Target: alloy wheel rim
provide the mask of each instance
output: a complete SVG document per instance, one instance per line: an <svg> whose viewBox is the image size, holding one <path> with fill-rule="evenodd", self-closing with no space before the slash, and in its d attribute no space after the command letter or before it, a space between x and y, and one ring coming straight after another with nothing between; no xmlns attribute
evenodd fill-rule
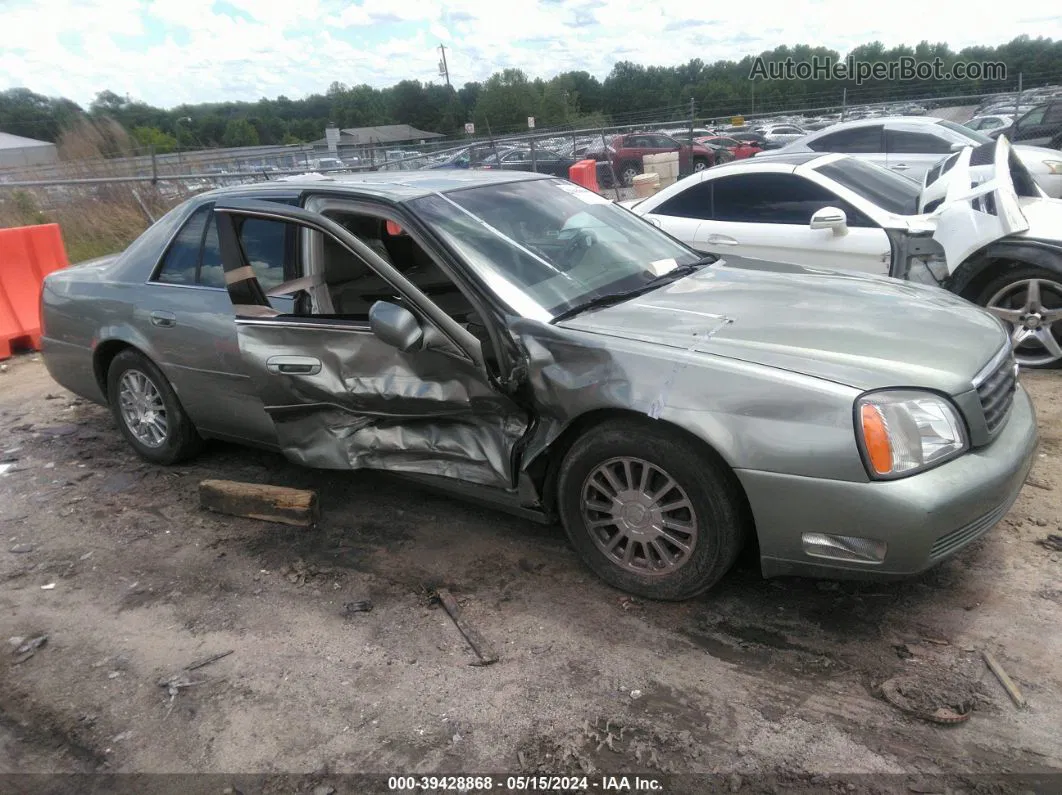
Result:
<svg viewBox="0 0 1062 795"><path fill-rule="evenodd" d="M1004 287L989 299L985 308L1008 324L1011 330L1011 340L1016 359L1022 366L1040 366L1050 364L1062 359L1062 345L1054 328L1057 321L1062 320L1062 284L1049 279L1033 278L1014 282ZM1054 305L1045 305L1045 300L1049 303Z"/></svg>
<svg viewBox="0 0 1062 795"><path fill-rule="evenodd" d="M139 370L132 369L124 372L120 378L118 395L119 405L123 420L130 431L141 443L150 448L158 448L164 444L168 435L168 420L166 408L160 392L152 380Z"/></svg>
<svg viewBox="0 0 1062 795"><path fill-rule="evenodd" d="M622 173L622 178L626 185L632 185L635 177L638 176L638 171L633 168L627 168Z"/></svg>
<svg viewBox="0 0 1062 795"><path fill-rule="evenodd" d="M644 576L671 574L688 562L698 540L699 526L697 515L688 494L676 480L661 467L636 457L616 457L603 462L592 470L584 481L582 489L582 516L586 530L594 543L612 563L627 571Z"/></svg>

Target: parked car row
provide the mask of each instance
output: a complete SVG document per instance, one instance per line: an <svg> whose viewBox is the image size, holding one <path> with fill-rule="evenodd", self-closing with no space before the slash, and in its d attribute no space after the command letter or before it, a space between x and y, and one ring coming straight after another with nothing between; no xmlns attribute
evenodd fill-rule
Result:
<svg viewBox="0 0 1062 795"><path fill-rule="evenodd" d="M723 256L730 252L763 260L896 277L941 286L987 308L1010 326L1017 360L1028 367L1062 366L1062 202L1046 197L1006 138L963 148L924 171L919 183L862 155L805 149L727 164L683 180L644 200L624 202L629 208L694 248Z"/></svg>
<svg viewBox="0 0 1062 795"><path fill-rule="evenodd" d="M993 142L992 138L962 125L947 120L928 117L897 117L844 122L810 134L780 149L775 153L841 152L874 163L903 174L919 182L930 169L948 155L963 148ZM1062 198L1062 152L1054 149L1020 144L1014 150L1036 182L1049 197ZM766 151L755 156L764 157L773 154Z"/></svg>

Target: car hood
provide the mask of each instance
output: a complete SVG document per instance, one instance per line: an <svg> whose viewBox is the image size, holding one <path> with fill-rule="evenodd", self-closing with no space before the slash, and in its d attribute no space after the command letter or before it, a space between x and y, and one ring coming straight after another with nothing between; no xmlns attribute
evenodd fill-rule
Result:
<svg viewBox="0 0 1062 795"><path fill-rule="evenodd" d="M558 324L593 334L634 340L702 354L728 357L825 379L863 390L901 386L922 387L954 395L971 389L972 379L1008 340L1002 324L988 313L946 291L887 278L834 272L734 257L730 257L692 275L620 304L590 311Z"/></svg>

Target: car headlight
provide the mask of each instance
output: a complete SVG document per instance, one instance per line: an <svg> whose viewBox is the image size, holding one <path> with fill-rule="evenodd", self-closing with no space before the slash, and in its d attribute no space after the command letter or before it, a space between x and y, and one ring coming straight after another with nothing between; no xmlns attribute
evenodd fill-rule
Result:
<svg viewBox="0 0 1062 795"><path fill-rule="evenodd" d="M1058 160L1044 160L1043 164L1051 175L1056 175L1062 174L1062 161Z"/></svg>
<svg viewBox="0 0 1062 795"><path fill-rule="evenodd" d="M857 435L868 472L875 479L891 479L906 476L933 467L964 452L969 446L965 426L953 405L947 399L931 393L909 390L891 390L866 394L856 401L856 417Z"/></svg>

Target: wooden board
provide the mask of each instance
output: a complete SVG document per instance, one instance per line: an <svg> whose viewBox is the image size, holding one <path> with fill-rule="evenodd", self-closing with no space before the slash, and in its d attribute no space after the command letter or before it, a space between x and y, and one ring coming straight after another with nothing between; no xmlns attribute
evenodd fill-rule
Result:
<svg viewBox="0 0 1062 795"><path fill-rule="evenodd" d="M462 612L456 600L446 588L441 588L436 592L440 602L455 624L467 640L479 659L478 665L489 665L498 661L498 655L493 648L473 626L463 617Z"/></svg>
<svg viewBox="0 0 1062 795"><path fill-rule="evenodd" d="M265 521L312 528L319 520L319 510L316 492L277 486L221 480L205 480L200 483L199 490L200 506L206 509L221 513Z"/></svg>

